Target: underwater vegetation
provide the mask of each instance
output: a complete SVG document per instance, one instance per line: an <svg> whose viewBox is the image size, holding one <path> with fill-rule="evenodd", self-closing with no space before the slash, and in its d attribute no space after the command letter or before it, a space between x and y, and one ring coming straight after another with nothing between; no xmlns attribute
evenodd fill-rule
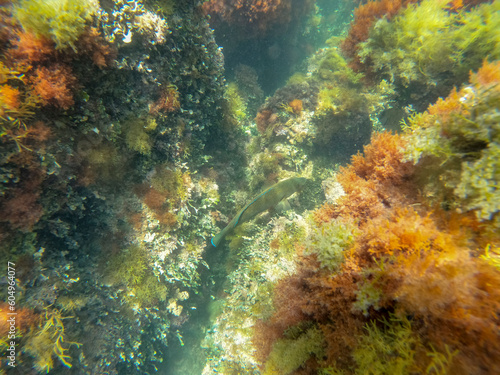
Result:
<svg viewBox="0 0 500 375"><path fill-rule="evenodd" d="M362 61L368 64L370 69L379 75L389 77L390 81L398 85L407 87L413 83L424 84L430 86L442 84L446 79L461 82L466 81L466 76L470 70L477 70L486 56L494 60L500 57L500 53L497 41L500 22L498 2L482 4L466 12L451 12L446 4L429 0L425 0L416 5L410 5L390 20L381 19L374 25L366 42L360 44L361 48L358 55Z"/></svg>
<svg viewBox="0 0 500 375"><path fill-rule="evenodd" d="M63 320L72 317L62 317L61 313L57 309L49 310L45 310L45 322L39 328L39 332L31 332L30 336L27 341L24 347L24 351L34 357L36 360L33 367L38 371L48 373L54 366L53 357L55 356L66 368L72 368L71 360L71 356L67 353L71 345L80 346L81 344L74 342L67 341L64 324Z"/></svg>
<svg viewBox="0 0 500 375"><path fill-rule="evenodd" d="M76 51L75 43L85 30L86 23L97 9L95 2L88 0L69 1L69 0L58 1L54 0L45 1L39 0L24 0L17 3L13 11L14 16L25 31L37 34L37 36L48 38L55 42L57 49L62 49L69 46Z"/></svg>
<svg viewBox="0 0 500 375"><path fill-rule="evenodd" d="M19 373L151 374L156 373L251 374L384 374L433 373L473 374L500 373L500 320L500 192L500 134L499 1L373 1L358 5L349 31L343 29L354 3L318 1L134 0L90 1L0 1L0 259L16 264L16 360ZM282 181L299 181L308 183L283 189L291 202L275 205L281 196L268 195L272 202L254 198ZM0 354L7 354L6 334L10 328L4 320L0 325ZM232 30L231 43L219 48L217 36ZM238 60L236 42L248 43ZM196 353L198 371L193 369L191 353ZM8 301L6 287L1 289L3 301ZM9 373L3 361L0 373Z"/></svg>
<svg viewBox="0 0 500 375"><path fill-rule="evenodd" d="M411 104L421 111L440 96L446 95L454 84L466 82L469 71L478 69L484 58L498 59L498 39L498 2L452 3L429 0L419 2L383 0L385 1L372 1L358 7L348 35L341 44L342 51L349 60L349 65L357 72L364 73L366 82L377 83L381 78L393 83L400 94L398 101L404 105Z"/></svg>
<svg viewBox="0 0 500 375"><path fill-rule="evenodd" d="M287 25L308 13L315 2L309 0L301 2L274 0L259 1L255 0L237 0L236 2L225 0L211 0L203 3L203 10L217 20L217 22L225 22L232 26L234 30L239 30L242 39L254 36L254 34L264 34L281 29L282 32L287 29Z"/></svg>
<svg viewBox="0 0 500 375"><path fill-rule="evenodd" d="M206 165L211 156L204 151L212 141L212 133L220 133L216 141L225 142L229 136L221 132L222 105L224 101L223 58L197 2L190 1L171 7L163 1L165 13L142 1L3 1L0 8L0 232L0 259L16 263L17 309L19 320L16 342L18 370L23 373L66 373L70 367L76 373L154 373L164 364L167 343L172 339L182 343L182 326L188 322L201 286L200 272L208 266L201 257L207 241L217 229L211 215L220 197L216 177ZM228 131L236 148L240 128ZM8 348L1 343L2 356ZM224 173L229 178L239 171ZM7 301L6 288L1 297Z"/></svg>
<svg viewBox="0 0 500 375"><path fill-rule="evenodd" d="M375 134L363 153L353 157L350 166L341 169L336 177L346 193L334 203L327 203L313 212L309 223L311 236L300 240L305 251L296 274L282 279L274 288L275 313L255 325L257 343L257 359L261 361L263 371L274 363L274 351L296 326L320 326L322 335L319 339L324 351L323 357L315 357L310 350L304 368L331 373L391 373L432 372L445 373L489 373L498 371L498 319L500 274L489 248L497 248L500 239L497 228L499 208L495 203L497 172L495 161L489 158L490 148L496 148L494 139L482 138L478 148L480 134L497 134L482 117L490 118L492 112L499 113L497 97L499 64L484 62L482 69L470 75L470 83L429 107L428 111L414 116L402 136L385 133ZM341 260L335 262L335 268L325 268L325 262L335 259L333 251L340 252ZM478 151L465 157L456 147L473 150ZM443 174L422 177L435 168ZM475 99L463 100L463 95L473 92ZM350 229L340 221L350 220ZM467 131L466 122L475 130ZM290 369L276 373L294 373ZM485 186L481 191L474 186Z"/></svg>
<svg viewBox="0 0 500 375"><path fill-rule="evenodd" d="M354 19L349 29L347 37L343 41L341 45L342 50L345 55L350 58L354 58L353 67L359 67L360 63L359 59L356 59L357 53L359 49L359 43L366 41L369 37L370 29L378 19L384 17L389 20L402 8L415 1L407 0L405 1L383 0L381 1L370 1L357 7L354 12Z"/></svg>
<svg viewBox="0 0 500 375"><path fill-rule="evenodd" d="M498 74L500 66L498 62L487 63L486 59L478 72L470 75L470 83L458 91L454 89L447 98L439 100L424 113L413 116L408 123L409 135L409 145L406 151L407 158L415 163L425 164L425 158L439 160L443 172L452 164L448 178L443 178L426 193L434 193L442 199L441 204L462 207L461 210L473 210L480 221L490 220L498 224L499 194L497 183L499 176L498 154L499 134L497 129L498 119L498 107L500 103L499 87L500 79ZM428 175L430 181L437 170Z"/></svg>
<svg viewBox="0 0 500 375"><path fill-rule="evenodd" d="M324 188L324 197L312 193L312 204L321 207L272 222L260 233L253 227L246 229L240 241L230 243L231 252L237 248L244 260L228 279L231 290L205 341L210 349L204 375L212 372L293 374L312 373L327 374L488 373L500 371L496 357L500 354L498 320L500 276L498 272L499 217L498 192L498 83L497 2L448 6L440 2L424 1L418 4L371 2L359 8L380 6L383 11L370 20L352 55L345 53L346 40L331 37L326 47L309 58L306 69L294 75L259 108L255 121L257 135L247 147L250 158L247 173L252 191L296 169ZM289 267L286 273L273 274L265 270L262 257L263 246L270 252L287 251L278 264ZM329 149L341 149L342 155L355 154L347 166L337 167L340 158ZM382 130L402 121L397 134ZM355 145L372 138L357 156ZM425 23L425 14L432 14L432 22ZM299 222L301 235L293 237ZM400 115L390 118L391 113L400 111ZM294 237L293 245L284 239Z"/></svg>

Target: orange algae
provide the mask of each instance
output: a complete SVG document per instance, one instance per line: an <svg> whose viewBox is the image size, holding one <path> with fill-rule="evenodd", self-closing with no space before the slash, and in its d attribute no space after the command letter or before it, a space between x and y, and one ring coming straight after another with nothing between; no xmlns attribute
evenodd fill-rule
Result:
<svg viewBox="0 0 500 375"><path fill-rule="evenodd" d="M347 37L341 44L341 49L346 56L355 59L351 63L351 67L358 71L363 65L357 55L359 48L358 44L365 41L368 39L370 29L377 19L384 17L389 19L398 13L401 8L405 7L409 4L419 0L382 0L380 1L369 1L365 4L360 5L354 12L354 20L351 24Z"/></svg>
<svg viewBox="0 0 500 375"><path fill-rule="evenodd" d="M55 56L55 44L50 40L42 36L38 36L32 33L23 31L17 33L17 38L12 43L13 48L10 49L10 54L19 62L26 65L44 62Z"/></svg>
<svg viewBox="0 0 500 375"><path fill-rule="evenodd" d="M339 213L359 219L365 220L376 217L382 214L390 207L405 205L415 203L416 197L412 187L411 178L413 167L410 163L402 160L405 141L401 136L388 133L378 133L373 136L371 145L365 146L365 156L358 154L353 156L351 165L345 168L341 167L337 179L348 195L340 198Z"/></svg>
<svg viewBox="0 0 500 375"><path fill-rule="evenodd" d="M50 104L63 109L69 109L74 103L72 91L76 83L76 79L69 68L63 65L55 64L49 69L45 67L41 67L37 69L35 77L33 79L33 87L36 94L40 96L42 103L46 105Z"/></svg>
<svg viewBox="0 0 500 375"><path fill-rule="evenodd" d="M489 62L485 59L482 66L476 73L472 72L470 74L470 81L474 86L479 87L488 87L493 86L493 89L500 90L500 87L497 86L500 84L500 61Z"/></svg>
<svg viewBox="0 0 500 375"><path fill-rule="evenodd" d="M110 65L112 61L116 56L116 51L111 48L105 41L100 32L94 27L90 27L84 32L78 40L78 49L81 53L90 57L95 65L102 69Z"/></svg>
<svg viewBox="0 0 500 375"><path fill-rule="evenodd" d="M265 363L274 341L284 337L284 332L301 324L320 325L325 342L325 359L320 365L313 357L307 363L307 368L329 368L353 374L359 363L353 352L362 345L364 334L362 326L370 320L385 320L387 330L391 330L395 316L412 316L410 334L423 345L412 359L411 368L425 369L437 365L432 359L435 354L447 356L446 367L456 374L499 372L500 367L496 360L500 354L500 317L500 273L496 267L479 257L487 243L499 243L500 236L490 228L491 223L481 223L470 213L449 212L435 206L419 193L419 180L415 177L422 167L404 160L404 151L407 141L398 135L383 133L373 136L371 144L365 147L364 154L353 156L351 165L341 169L337 177L346 194L334 204L325 204L314 212L312 225L321 226L335 218L350 219L357 223L358 231L350 248L344 249L345 260L339 273L332 273L318 267L314 255L303 258L297 274L281 281L276 288L278 294L275 298L276 310L271 319L257 323L255 335L259 360ZM459 99L464 92L453 91L447 99L438 102L419 118L424 126L431 126L432 122L425 123L428 117L448 118L464 111ZM496 79L494 74L484 72L482 84ZM270 332L266 343L263 337L265 332ZM305 239L306 247L316 246Z"/></svg>
<svg viewBox="0 0 500 375"><path fill-rule="evenodd" d="M290 108L291 108L293 113L297 115L298 115L302 112L303 106L302 100L298 99L293 99L289 104Z"/></svg>
<svg viewBox="0 0 500 375"><path fill-rule="evenodd" d="M0 112L2 116L4 111L14 111L20 107L21 103L20 98L20 94L19 90L7 84L0 86Z"/></svg>
<svg viewBox="0 0 500 375"><path fill-rule="evenodd" d="M352 157L351 165L356 174L360 177L366 179L373 179L383 183L402 184L407 177L411 175L412 169L411 163L406 162L402 162L403 150L406 142L402 137L388 133L378 133L374 135L370 144L364 147L364 157L359 154Z"/></svg>

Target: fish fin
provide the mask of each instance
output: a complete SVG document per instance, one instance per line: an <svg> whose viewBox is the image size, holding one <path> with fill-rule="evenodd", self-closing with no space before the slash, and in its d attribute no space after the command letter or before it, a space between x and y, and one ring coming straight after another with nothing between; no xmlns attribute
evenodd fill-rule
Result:
<svg viewBox="0 0 500 375"><path fill-rule="evenodd" d="M280 214L287 211L291 209L291 207L287 199L284 199L278 203L274 208L274 212L276 212Z"/></svg>

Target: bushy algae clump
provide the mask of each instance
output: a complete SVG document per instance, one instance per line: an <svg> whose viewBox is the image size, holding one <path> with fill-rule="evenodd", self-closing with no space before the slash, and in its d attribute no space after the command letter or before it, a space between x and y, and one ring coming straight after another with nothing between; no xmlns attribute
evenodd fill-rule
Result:
<svg viewBox="0 0 500 375"><path fill-rule="evenodd" d="M273 348L262 374L264 375L279 374L287 375L292 373L299 368L312 356L321 358L323 351L323 338L320 330L316 327L313 327L294 335L289 332L284 338L277 341L273 344Z"/></svg>
<svg viewBox="0 0 500 375"><path fill-rule="evenodd" d="M417 4L410 5L390 20L383 18L375 23L366 42L361 43L359 55L372 69L400 85L407 86L412 83L436 86L445 76L452 77L460 82L464 81L469 70L478 68L484 58L488 56L493 59L500 58L500 49L496 41L500 35L500 3L496 1L478 6L468 11L451 12L447 3L434 0L425 0Z"/></svg>
<svg viewBox="0 0 500 375"><path fill-rule="evenodd" d="M306 250L304 253L308 255L315 254L322 267L326 267L332 271L338 270L344 260L344 251L348 250L353 243L356 232L356 225L350 222L343 222L340 220L333 220L321 226L314 228L308 237L306 244Z"/></svg>
<svg viewBox="0 0 500 375"><path fill-rule="evenodd" d="M446 190L453 191L452 199L461 201L452 204L459 204L462 210L474 210L479 220L493 220L500 210L500 190L497 185L500 178L500 132L498 128L500 101L500 62L488 63L486 59L477 73L471 74L470 83L458 91L453 90L446 99L440 99L424 113L415 115L409 122L408 143L406 150L407 159L424 165L429 157L437 158L442 166L431 174L442 173L441 183L435 186L434 193L446 197Z"/></svg>
<svg viewBox="0 0 500 375"><path fill-rule="evenodd" d="M90 0L22 0L16 6L14 12L15 17L26 31L29 31L53 40L55 42L58 49L69 47L76 49L75 43L78 38L83 32L85 27L85 23L90 20L93 12L97 9L94 1Z"/></svg>

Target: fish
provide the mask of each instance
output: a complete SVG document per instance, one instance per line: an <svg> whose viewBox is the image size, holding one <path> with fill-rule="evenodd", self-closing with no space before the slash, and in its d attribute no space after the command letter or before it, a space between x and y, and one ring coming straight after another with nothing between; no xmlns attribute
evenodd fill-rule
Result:
<svg viewBox="0 0 500 375"><path fill-rule="evenodd" d="M295 177L283 180L273 185L262 192L243 208L238 213L227 225L224 229L211 239L211 243L214 247L218 246L222 239L239 225L250 220L257 215L262 212L273 207L296 192L301 190L304 185L308 180L302 177Z"/></svg>

